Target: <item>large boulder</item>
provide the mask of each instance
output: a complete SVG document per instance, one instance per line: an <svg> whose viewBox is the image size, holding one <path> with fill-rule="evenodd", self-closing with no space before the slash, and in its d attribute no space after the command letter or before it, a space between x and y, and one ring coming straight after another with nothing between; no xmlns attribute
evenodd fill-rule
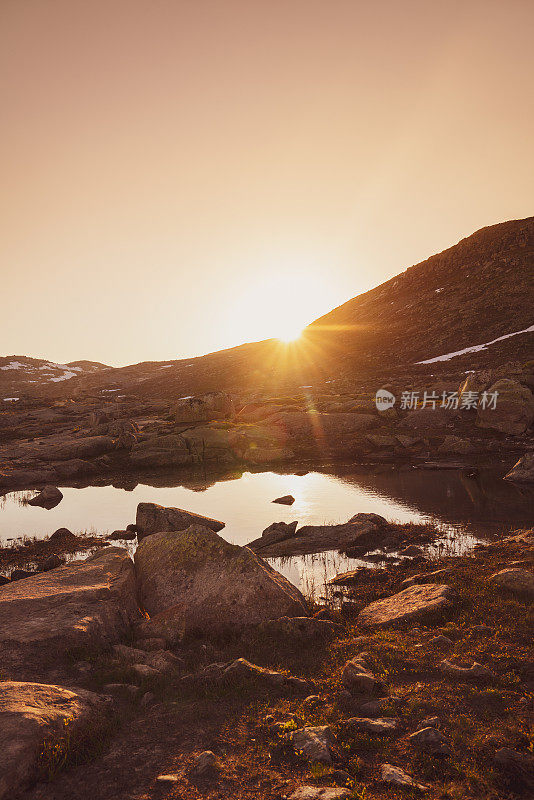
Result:
<svg viewBox="0 0 534 800"><path fill-rule="evenodd" d="M193 463L194 459L183 437L175 434L166 434L153 436L135 442L132 446L129 455L131 462L137 467L156 467L179 466Z"/></svg>
<svg viewBox="0 0 534 800"><path fill-rule="evenodd" d="M160 506L154 503L138 503L136 518L136 528L139 541L149 535L165 531L182 531L194 524L202 525L217 533L226 526L223 522L177 508Z"/></svg>
<svg viewBox="0 0 534 800"><path fill-rule="evenodd" d="M479 401L477 416L477 425L480 427L494 429L503 433L513 435L519 435L525 432L531 425L534 420L534 396L531 391L516 380L502 379L494 383L488 390L489 395L497 393L495 407L493 409L493 404L487 403L484 409Z"/></svg>
<svg viewBox="0 0 534 800"><path fill-rule="evenodd" d="M534 483L534 452L530 452L525 454L522 458L518 460L511 470L504 476L506 480L521 483Z"/></svg>
<svg viewBox="0 0 534 800"><path fill-rule="evenodd" d="M193 525L185 531L156 533L142 540L135 554L135 565L140 602L149 615L156 615L173 607L175 615L182 613L186 632L214 632L241 628L284 616L302 616L307 614L306 603L299 590L249 549L228 543L207 527L200 525Z"/></svg>
<svg viewBox="0 0 534 800"><path fill-rule="evenodd" d="M415 584L392 596L371 603L360 612L357 621L361 627L387 627L408 622L423 621L437 617L442 617L445 612L449 611L458 600L458 595L450 586L438 584L431 584L419 585Z"/></svg>
<svg viewBox="0 0 534 800"><path fill-rule="evenodd" d="M48 752L56 759L67 753L72 756L78 745L85 746L91 736L97 737L106 723L108 714L108 702L92 692L78 690L72 691L60 686L10 681L0 682L0 800L10 800L38 778L41 770L46 771L46 756Z"/></svg>
<svg viewBox="0 0 534 800"><path fill-rule="evenodd" d="M140 616L137 604L133 564L126 550L110 546L84 561L77 561L0 587L0 669L12 675L31 677L45 673L47 668L63 657L68 657L68 651L78 647L100 647L117 641L128 632L131 623Z"/></svg>
<svg viewBox="0 0 534 800"><path fill-rule="evenodd" d="M174 411L175 422L181 423L202 422L218 419L228 419L234 416L235 411L232 399L225 392L211 392L204 395L196 397L192 396L178 399Z"/></svg>

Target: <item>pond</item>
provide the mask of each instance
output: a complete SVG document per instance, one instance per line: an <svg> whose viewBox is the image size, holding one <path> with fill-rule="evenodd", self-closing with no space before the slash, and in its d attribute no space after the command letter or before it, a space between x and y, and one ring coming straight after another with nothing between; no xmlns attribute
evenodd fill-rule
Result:
<svg viewBox="0 0 534 800"><path fill-rule="evenodd" d="M144 483L124 483L124 488L113 486L61 487L65 498L51 511L30 506L24 502L34 492L12 492L0 498L0 544L11 544L19 537L46 537L61 526L77 533L107 534L135 521L137 503L144 501L178 507L224 521L226 525L221 534L231 542L242 545L256 539L271 522L299 520L299 525L344 522L358 512L374 512L396 522L435 522L443 528L443 543L459 552L468 549L476 542L474 535L507 532L510 528L531 526L533 522L534 491L502 480L505 470L482 471L474 477L457 470L400 470L391 468L359 472L346 466L329 471L311 471L304 474L252 473L248 472L210 481L204 476L165 475L149 479ZM363 562L330 552L324 554L272 560L273 565L305 591L315 594L327 578L339 571L353 568ZM293 495L296 502L291 506L273 504L272 499L285 494Z"/></svg>

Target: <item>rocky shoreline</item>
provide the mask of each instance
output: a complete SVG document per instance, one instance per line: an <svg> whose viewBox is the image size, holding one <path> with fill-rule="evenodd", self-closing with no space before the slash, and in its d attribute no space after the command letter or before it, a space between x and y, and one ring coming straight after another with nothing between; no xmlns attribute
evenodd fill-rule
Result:
<svg viewBox="0 0 534 800"><path fill-rule="evenodd" d="M254 399L218 392L182 399L174 403L141 400L129 395L111 402L91 396L55 401L28 401L0 412L0 491L96 481L105 478L127 481L146 471L190 470L200 466L216 470L254 469L308 462L387 463L425 468L468 466L506 459L511 467L524 455L522 466L510 472L510 480L533 482L533 442L531 432L534 419L534 375L531 364L509 371L509 377L500 377L502 371L471 373L461 385L440 381L424 391L435 399L424 404L422 389L411 389L418 405L402 409L401 405L378 411L373 393L363 392L351 395L303 393L299 396ZM485 393L499 395L496 408L469 405L468 399ZM400 398L401 388L389 385L395 392Z"/></svg>

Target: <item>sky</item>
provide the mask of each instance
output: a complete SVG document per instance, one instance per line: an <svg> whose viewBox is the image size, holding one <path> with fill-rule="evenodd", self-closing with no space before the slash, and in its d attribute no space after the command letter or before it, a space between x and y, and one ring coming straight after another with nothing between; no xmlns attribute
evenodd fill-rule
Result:
<svg viewBox="0 0 534 800"><path fill-rule="evenodd" d="M534 5L530 0L424 0L90 0L0 0L0 276L1 280L0 355L29 355L63 362L85 358L114 365L193 356L246 342L275 337L290 339L316 317L486 225L532 215L534 116L532 85Z"/></svg>

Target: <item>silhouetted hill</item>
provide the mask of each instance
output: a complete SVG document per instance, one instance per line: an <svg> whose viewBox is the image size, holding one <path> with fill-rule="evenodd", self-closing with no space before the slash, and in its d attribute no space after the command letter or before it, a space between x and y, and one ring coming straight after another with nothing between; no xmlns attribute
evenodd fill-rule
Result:
<svg viewBox="0 0 534 800"><path fill-rule="evenodd" d="M17 356L0 359L0 396L24 394L60 396L82 392L109 395L129 393L144 397L171 398L213 390L248 391L271 394L310 386L320 389L375 385L391 379L422 379L428 375L457 379L469 370L534 359L534 217L485 227L452 247L408 269L383 284L352 299L310 324L299 341L288 346L274 339L244 345L194 358L160 362L145 362L121 368L110 368L98 363L82 361L63 365Z"/></svg>

